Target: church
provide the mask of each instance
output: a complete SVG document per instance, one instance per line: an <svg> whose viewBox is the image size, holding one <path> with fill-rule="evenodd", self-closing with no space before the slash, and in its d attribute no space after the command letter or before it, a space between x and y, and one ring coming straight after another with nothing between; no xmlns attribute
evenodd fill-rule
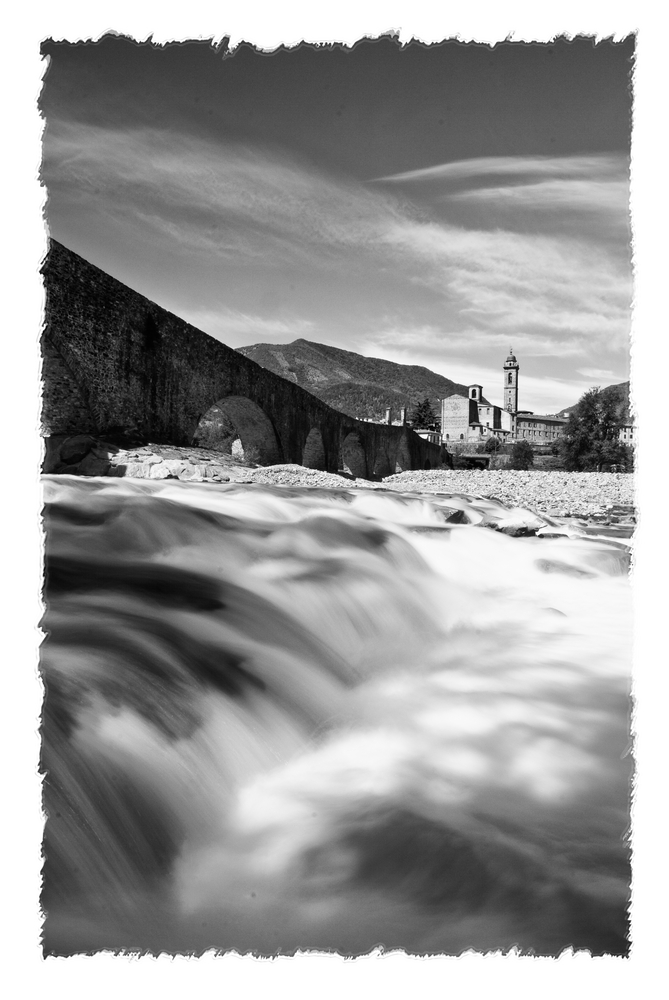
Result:
<svg viewBox="0 0 669 1000"><path fill-rule="evenodd" d="M503 366L503 407L492 404L483 397L483 387L478 384L468 385L468 397L458 393L441 400L441 440L446 445L457 443L472 444L480 443L493 435L503 442L527 440L532 444L550 444L561 436L568 419L552 415L536 415L532 411L518 410L519 365L512 348Z"/></svg>

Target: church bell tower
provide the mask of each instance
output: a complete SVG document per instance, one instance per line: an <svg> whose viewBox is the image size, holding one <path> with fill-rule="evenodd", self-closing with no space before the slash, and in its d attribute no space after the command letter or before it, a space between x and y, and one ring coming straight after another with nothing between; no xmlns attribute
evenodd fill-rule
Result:
<svg viewBox="0 0 669 1000"><path fill-rule="evenodd" d="M504 409L515 414L518 409L518 381L519 365L515 357L511 348L508 356L503 366Z"/></svg>

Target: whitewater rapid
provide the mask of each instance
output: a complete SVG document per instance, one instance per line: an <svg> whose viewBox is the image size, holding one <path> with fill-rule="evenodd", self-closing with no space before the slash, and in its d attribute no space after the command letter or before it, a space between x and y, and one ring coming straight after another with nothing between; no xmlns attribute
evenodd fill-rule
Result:
<svg viewBox="0 0 669 1000"><path fill-rule="evenodd" d="M601 954L628 951L631 616L628 539L593 535L576 526L478 497L378 491L45 476L44 483L47 562L42 670L46 694L42 733L45 800L44 949L51 954L117 949L199 953L210 948L270 955L309 948L357 955L378 946L431 954L518 947L527 952L553 955L570 946ZM532 536L509 537L519 526Z"/></svg>

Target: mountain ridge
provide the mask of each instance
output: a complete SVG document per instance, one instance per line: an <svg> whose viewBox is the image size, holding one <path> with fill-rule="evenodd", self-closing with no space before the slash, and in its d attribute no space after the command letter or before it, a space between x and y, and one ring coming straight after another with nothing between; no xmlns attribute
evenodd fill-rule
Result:
<svg viewBox="0 0 669 1000"><path fill-rule="evenodd" d="M617 416L622 422L626 423L630 422L629 398L630 384L629 380L624 382L610 385L601 389L601 393L605 398L614 400L616 407ZM558 411L560 415L568 415L578 406L578 402Z"/></svg>
<svg viewBox="0 0 669 1000"><path fill-rule="evenodd" d="M408 418L419 403L428 397L438 420L439 400L458 393L468 395L468 387L438 374L423 366L405 365L379 358L373 358L339 348L299 338L288 344L255 344L236 348L238 352L280 376L296 383L335 409L354 417L382 422L387 408L391 407L396 418L401 407L406 407Z"/></svg>

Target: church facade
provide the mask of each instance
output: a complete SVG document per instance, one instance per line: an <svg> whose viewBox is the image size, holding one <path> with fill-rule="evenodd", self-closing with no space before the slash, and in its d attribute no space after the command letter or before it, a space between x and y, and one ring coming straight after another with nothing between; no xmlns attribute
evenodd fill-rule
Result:
<svg viewBox="0 0 669 1000"><path fill-rule="evenodd" d="M443 444L477 444L492 436L499 438L502 442L527 440L532 444L549 444L555 441L562 435L567 419L553 415L538 415L532 412L518 409L519 378L519 363L511 350L503 365L503 407L490 403L483 397L483 387L478 384L468 385L468 396L456 394L441 400L441 435Z"/></svg>

